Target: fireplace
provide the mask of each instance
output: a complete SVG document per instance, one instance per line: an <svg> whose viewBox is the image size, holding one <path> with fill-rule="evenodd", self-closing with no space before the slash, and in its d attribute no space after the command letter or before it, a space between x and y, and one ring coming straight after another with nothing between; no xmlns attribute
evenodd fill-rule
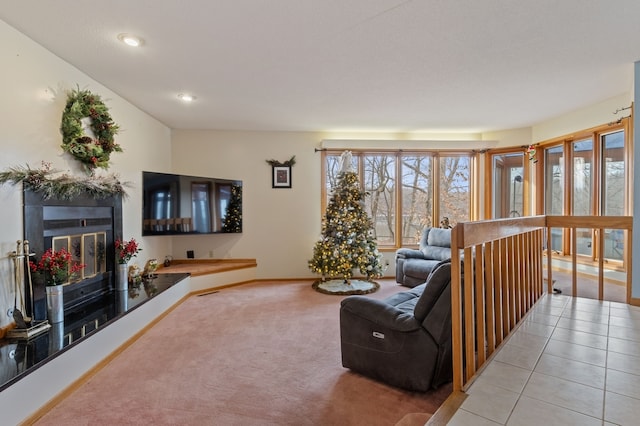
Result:
<svg viewBox="0 0 640 426"><path fill-rule="evenodd" d="M24 238L29 241L31 250L38 258L49 248L56 250L64 247L72 254L74 260L87 265L81 272L78 280L64 284L64 303L65 313L70 312L111 291L114 286L115 267L114 252L114 238L122 234L122 201L119 195L103 199L94 199L88 196L78 196L71 200L64 200L52 198L44 199L41 195L30 190L24 190ZM46 318L46 304L45 287L42 278L33 275L33 296L34 318L38 320ZM31 315L31 302L27 300L27 310ZM30 295L27 288L25 294Z"/></svg>

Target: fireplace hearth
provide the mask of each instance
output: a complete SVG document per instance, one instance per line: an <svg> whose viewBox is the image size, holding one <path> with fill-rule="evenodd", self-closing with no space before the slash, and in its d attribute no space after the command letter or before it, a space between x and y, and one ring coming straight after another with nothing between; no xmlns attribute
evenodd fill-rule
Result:
<svg viewBox="0 0 640 426"><path fill-rule="evenodd" d="M76 261L87 265L82 271L78 280L64 284L64 304L65 314L74 310L110 292L114 288L115 263L113 246L115 238L122 235L122 196L118 195L103 199L94 199L87 196L80 196L71 200L45 199L38 193L28 190L24 190L24 235L38 259L49 247L58 250L63 247L68 250ZM34 319L41 320L46 318L46 304L45 287L41 277L33 276L33 293Z"/></svg>

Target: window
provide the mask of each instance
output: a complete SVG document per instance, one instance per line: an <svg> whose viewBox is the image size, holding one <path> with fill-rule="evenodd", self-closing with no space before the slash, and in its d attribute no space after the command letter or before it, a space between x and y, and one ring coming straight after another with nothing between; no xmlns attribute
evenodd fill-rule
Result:
<svg viewBox="0 0 640 426"><path fill-rule="evenodd" d="M627 214L629 201L627 195L630 191L627 174L627 148L625 127L622 125L616 128L605 126L559 142L551 143L544 147L544 201L543 212L548 215L567 215L582 216L593 215L622 216ZM600 255L596 249L599 245L599 234L591 229L576 229L576 254L585 259L596 260ZM623 258L623 233L618 230L609 229L603 231L604 245L603 258L620 262ZM568 231L560 229L551 229L551 249L558 254L571 254L571 249Z"/></svg>
<svg viewBox="0 0 640 426"><path fill-rule="evenodd" d="M324 188L325 196L323 202L323 211L326 206L331 196L332 189L337 183L337 177L339 173L341 164L341 159L340 154L329 154L324 157L325 161ZM352 159L352 169L358 171L359 169L359 157L353 154Z"/></svg>
<svg viewBox="0 0 640 426"><path fill-rule="evenodd" d="M459 222L471 220L471 173L472 153L406 152L393 151L377 152L353 152L352 156L354 170L358 171L362 187L368 194L365 200L366 209L374 224L374 231L379 246L391 248L418 244L422 229L426 226L439 226L444 217L448 218L452 226ZM323 209L331 197L331 189L335 184L339 170L341 152L325 152L324 184L325 192Z"/></svg>
<svg viewBox="0 0 640 426"><path fill-rule="evenodd" d="M376 154L374 155L366 154L363 156L364 168L364 186L364 190L368 195L365 199L365 209L370 216L374 225L374 234L379 245L393 245L395 241L396 193L395 195L396 180L395 163L396 157L391 154Z"/></svg>
<svg viewBox="0 0 640 426"><path fill-rule="evenodd" d="M593 207L592 190L592 173L593 143L592 139L584 139L571 143L572 151L572 175L571 195L572 215L591 215ZM582 255L591 256L593 252L593 238L592 229L576 228L577 253Z"/></svg>
<svg viewBox="0 0 640 426"><path fill-rule="evenodd" d="M625 149L625 139L623 130L616 132L602 135L600 139L602 155L600 161L602 165L602 198L601 209L603 215L612 216L618 216L625 215L625 207L627 203L627 199L626 194L630 193L625 184L626 180ZM604 235L604 257L608 259L617 260L622 260L624 248L624 236L622 230L605 230Z"/></svg>
<svg viewBox="0 0 640 426"><path fill-rule="evenodd" d="M602 146L601 150L602 154L600 161L603 169L602 176L603 180L602 185L602 202L601 209L603 215L618 216L625 214L624 208L626 201L624 195L628 193L625 189L625 143L623 130L618 132L602 135L600 142Z"/></svg>
<svg viewBox="0 0 640 426"><path fill-rule="evenodd" d="M525 215L524 206L524 153L520 152L510 153L496 154L492 156L492 168L493 172L492 193L492 206L491 217L495 219L497 218L518 217Z"/></svg>
<svg viewBox="0 0 640 426"><path fill-rule="evenodd" d="M564 214L563 204L564 198L564 148L562 145L545 148L544 153L544 194L545 202L544 206L546 215L560 215ZM551 250L558 252L563 252L563 233L562 229L554 228L551 231Z"/></svg>
<svg viewBox="0 0 640 426"><path fill-rule="evenodd" d="M435 216L442 221L445 217L453 224L470 220L470 157L466 156L440 156L438 173L440 182L439 195L438 214Z"/></svg>
<svg viewBox="0 0 640 426"><path fill-rule="evenodd" d="M407 245L416 244L420 237L423 227L432 225L433 197L432 173L433 169L432 165L433 159L431 155L404 155L402 158L402 172L401 201L403 214L402 221L402 244Z"/></svg>
<svg viewBox="0 0 640 426"><path fill-rule="evenodd" d="M554 147L546 148L544 153L545 179L544 185L545 191L545 214L550 215L562 215L564 212L563 206L564 196L564 146L556 146Z"/></svg>

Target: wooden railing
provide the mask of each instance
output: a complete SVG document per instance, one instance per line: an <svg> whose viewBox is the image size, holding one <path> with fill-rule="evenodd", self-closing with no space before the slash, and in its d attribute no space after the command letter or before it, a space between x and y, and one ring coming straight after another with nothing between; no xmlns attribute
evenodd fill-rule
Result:
<svg viewBox="0 0 640 426"><path fill-rule="evenodd" d="M543 255L545 224L544 216L461 223L452 229L452 314L454 390L462 390L488 358L543 293ZM461 251L464 260L461 264Z"/></svg>
<svg viewBox="0 0 640 426"><path fill-rule="evenodd" d="M461 223L452 229L452 314L453 348L453 392L466 390L481 367L507 337L545 291L552 293L552 256L547 256L548 282L546 288L543 283L544 255L547 235L551 235L551 228L565 228L570 230L571 247L576 247L576 228L592 228L602 235L603 229L619 229L625 231L623 262L627 271L627 302L631 304L631 217L615 217L591 216L586 217L534 216L518 218ZM573 294L576 295L576 250L571 250ZM599 256L599 297L603 297L603 256ZM603 238L599 238L598 253L603 253Z"/></svg>

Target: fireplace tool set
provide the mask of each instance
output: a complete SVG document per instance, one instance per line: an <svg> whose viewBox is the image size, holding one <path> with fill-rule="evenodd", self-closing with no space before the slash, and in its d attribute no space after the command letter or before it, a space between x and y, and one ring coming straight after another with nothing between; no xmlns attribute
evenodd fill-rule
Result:
<svg viewBox="0 0 640 426"><path fill-rule="evenodd" d="M14 280L15 284L14 291L14 297L13 318L17 326L7 332L7 338L28 339L34 337L48 330L51 326L47 320L34 321L33 286L29 259L36 254L30 252L28 240L18 240L16 251L13 251L10 256L14 262ZM30 307L30 313L33 317L28 317L23 314L25 310L25 299L23 289L27 289L23 277L25 269L27 273Z"/></svg>

